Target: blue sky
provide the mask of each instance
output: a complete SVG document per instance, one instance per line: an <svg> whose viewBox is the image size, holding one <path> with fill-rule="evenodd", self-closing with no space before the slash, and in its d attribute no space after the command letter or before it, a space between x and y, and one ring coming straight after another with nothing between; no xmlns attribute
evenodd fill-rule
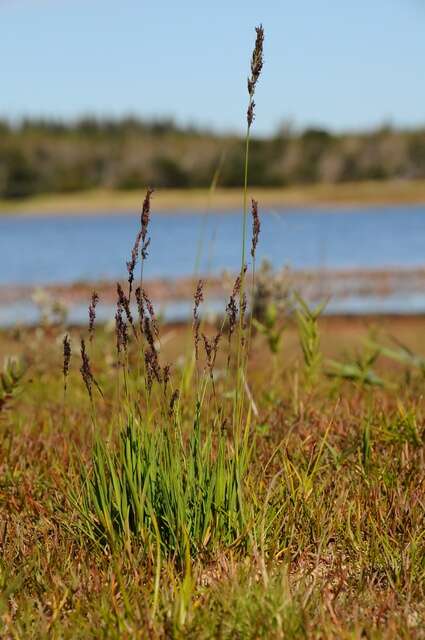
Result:
<svg viewBox="0 0 425 640"><path fill-rule="evenodd" d="M283 122L292 121L296 126L319 125L338 130L349 128L369 128L384 122L412 126L425 122L425 0L173 0L0 0L0 115L15 118L25 115L71 117L86 114L117 116L130 113L146 117L172 116L182 123L205 125L221 130L240 130L244 127L246 102L246 80L256 24L262 22L266 32L264 75L258 88L256 129L257 133L269 133Z"/></svg>

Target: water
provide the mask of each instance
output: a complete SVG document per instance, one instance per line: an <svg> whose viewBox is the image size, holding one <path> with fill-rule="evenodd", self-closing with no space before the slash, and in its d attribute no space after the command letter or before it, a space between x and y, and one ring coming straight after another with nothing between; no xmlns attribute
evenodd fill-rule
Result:
<svg viewBox="0 0 425 640"><path fill-rule="evenodd" d="M37 325L40 321L40 309L30 300L24 300L8 305L0 305L0 327L13 327L17 323L29 325ZM154 305L155 310L161 320L173 322L184 322L193 315L193 301L181 300L175 300ZM66 319L67 325L86 325L88 313L87 303L76 303L69 307ZM209 299L202 309L200 313L213 321L218 315L222 315L226 302L219 299ZM101 303L96 307L96 319L98 323L114 322L117 305ZM137 317L138 312L136 306L132 306L133 317Z"/></svg>
<svg viewBox="0 0 425 640"><path fill-rule="evenodd" d="M341 268L417 267L425 265L425 205L344 210L288 209L263 213L261 235L257 253L258 261L265 257L277 268L288 265L296 269ZM139 222L138 216L125 214L73 216L0 217L0 285L15 284L39 285L126 277L125 262L129 256ZM206 222L202 213L153 214L150 229L152 240L145 272L148 278L185 276L193 274L202 228L205 221L201 269L203 273L220 273L224 268L235 272L240 266L241 213L235 212L207 216Z"/></svg>
<svg viewBox="0 0 425 640"><path fill-rule="evenodd" d="M295 269L335 268L380 269L392 267L412 268L425 266L425 206L392 206L394 207L335 209L290 209L262 212L260 241L257 250L257 265L264 257L277 269L287 265ZM0 216L0 285L41 285L126 278L126 266L139 224L139 215L118 213L114 215L57 216ZM200 272L214 274L227 270L234 272L240 268L242 212L234 211L225 214L179 213L153 215L150 228L151 244L145 270L145 278L174 278L193 275L198 253L201 249ZM386 298L375 296L334 299L329 302L327 313L425 313L425 292L396 291ZM0 326L21 322L37 322L38 310L28 299L16 303L0 306ZM191 304L173 301L163 306L164 316L169 319L181 319L190 314ZM75 305L70 311L70 321L75 322L86 321L86 305ZM104 308L105 319L113 316L113 308Z"/></svg>
<svg viewBox="0 0 425 640"><path fill-rule="evenodd" d="M425 292L414 294L395 293L384 297L377 295L369 295L365 297L353 295L342 298L329 300L323 313L328 316L337 315L359 316L371 314L376 315L406 315L425 314ZM0 327L12 327L17 324L36 325L40 322L40 309L30 300L23 300L9 305L0 305ZM183 322L192 316L193 308L193 301L175 300L154 305L161 320L172 322ZM87 303L76 303L69 308L66 321L68 325L87 325ZM201 309L200 314L213 322L217 317L223 314L227 301L219 299L208 299L206 304ZM113 322L116 309L116 305L100 303L96 310L97 322ZM133 306L133 315L137 317L137 309Z"/></svg>

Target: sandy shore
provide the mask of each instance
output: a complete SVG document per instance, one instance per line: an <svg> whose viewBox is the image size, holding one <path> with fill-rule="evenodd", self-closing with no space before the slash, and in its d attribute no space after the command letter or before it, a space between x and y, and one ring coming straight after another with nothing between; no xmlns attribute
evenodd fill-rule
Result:
<svg viewBox="0 0 425 640"><path fill-rule="evenodd" d="M351 270L284 271L274 276L286 286L296 289L309 299L325 298L342 299L352 296L376 296L385 297L400 293L416 293L425 291L425 268L417 269ZM81 282L69 285L63 284L45 286L41 289L53 300L59 301L65 305L88 304L93 290L97 291L103 303L114 304L116 300L116 283L112 281L101 281L99 282ZM198 279L191 277L176 279L156 279L145 282L146 289L150 297L159 303L179 300L184 301L192 300ZM204 277L204 291L206 299L226 299L233 288L235 274L224 274L217 277ZM32 299L38 288L29 286L0 286L0 306ZM126 292L128 286L126 281L120 282Z"/></svg>
<svg viewBox="0 0 425 640"><path fill-rule="evenodd" d="M310 206L344 207L355 206L411 204L425 204L425 180L417 181L401 181L391 181L348 183L333 185L326 184L290 187L282 189L249 188L249 194L259 200L261 209ZM136 212L140 210L144 195L144 191L118 191L96 190L69 194L55 194L38 196L18 201L0 201L0 214L44 214L55 215L66 214L83 215L87 213L99 213ZM211 210L217 212L242 208L242 189L217 189L212 193L207 190L160 190L155 192L152 206L155 211L175 212Z"/></svg>

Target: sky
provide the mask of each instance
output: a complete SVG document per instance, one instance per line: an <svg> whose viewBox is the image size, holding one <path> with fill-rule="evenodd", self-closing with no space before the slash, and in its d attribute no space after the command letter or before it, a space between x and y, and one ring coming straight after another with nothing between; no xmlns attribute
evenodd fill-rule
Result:
<svg viewBox="0 0 425 640"><path fill-rule="evenodd" d="M414 126L425 123L425 0L156 0L0 0L0 116L12 119L30 116L70 119L85 115L116 117L130 114L146 118L174 117L178 123L205 126L221 132L244 130L247 98L246 83L256 24L262 23L266 34L264 72L257 90L255 132L267 135L287 122L297 127L318 126L334 130L367 129L384 124Z"/></svg>

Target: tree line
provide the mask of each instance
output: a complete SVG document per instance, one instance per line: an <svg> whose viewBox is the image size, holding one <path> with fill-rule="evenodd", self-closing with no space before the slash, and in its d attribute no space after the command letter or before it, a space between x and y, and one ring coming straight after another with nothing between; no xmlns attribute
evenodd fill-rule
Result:
<svg viewBox="0 0 425 640"><path fill-rule="evenodd" d="M24 120L16 124L0 120L0 198L21 198L44 193L60 193L99 188L122 190L145 188L148 184L160 188L200 188L209 186L214 174L219 170L218 184L223 187L240 187L243 183L244 140L242 136L218 134L207 130L178 126L172 120L144 121L133 118L118 120L84 118L71 123L52 120ZM366 180L409 179L425 178L425 129L403 130L387 126L368 132L335 133L317 127L298 132L287 125L268 137L257 137L252 140L249 179L252 186L279 187L304 184L352 182Z"/></svg>

